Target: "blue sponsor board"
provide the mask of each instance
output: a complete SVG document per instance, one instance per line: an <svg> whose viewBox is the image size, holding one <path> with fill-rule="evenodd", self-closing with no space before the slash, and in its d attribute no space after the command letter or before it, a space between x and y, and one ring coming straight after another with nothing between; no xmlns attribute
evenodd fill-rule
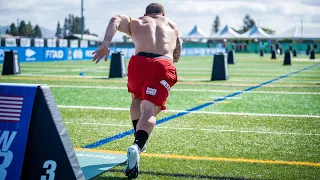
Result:
<svg viewBox="0 0 320 180"><path fill-rule="evenodd" d="M43 59L43 48L39 47L32 47L24 48L20 47L22 48L18 48L18 54L20 63L21 62L25 62L42 61Z"/></svg>
<svg viewBox="0 0 320 180"><path fill-rule="evenodd" d="M37 47L0 47L0 63L3 63L5 50L6 51L12 50L17 51L19 58L19 62L32 62L37 61L35 62L51 61L74 60L89 60L93 58L92 53L98 49L98 47L90 48L59 48ZM181 56L195 56L208 55L212 55L219 52L225 53L225 48L183 48L182 51ZM126 58L130 58L131 56L135 54L135 48L125 47L121 48L115 47L110 47L109 61L113 52L122 52Z"/></svg>
<svg viewBox="0 0 320 180"><path fill-rule="evenodd" d="M77 60L88 60L93 58L93 52L97 50L97 48L70 48L69 51L69 55L68 59Z"/></svg>
<svg viewBox="0 0 320 180"><path fill-rule="evenodd" d="M11 51L12 50L18 52L18 48L16 47L1 47L0 45L0 63L3 63L4 59L5 52L7 51Z"/></svg>
<svg viewBox="0 0 320 180"><path fill-rule="evenodd" d="M0 84L0 159L3 159L0 162L0 179L5 179L16 180L20 179L22 167L23 167L24 155L25 153L29 127L36 91L38 86L36 85L26 85Z"/></svg>
<svg viewBox="0 0 320 180"><path fill-rule="evenodd" d="M70 48L69 51L69 55L68 59L77 60L89 60L93 58L93 52L97 50L99 48ZM116 48L109 48L110 50L109 58L110 58L112 53L116 52Z"/></svg>
<svg viewBox="0 0 320 180"><path fill-rule="evenodd" d="M225 48L184 48L182 51L181 56L199 56L208 55L212 55L216 53L225 53Z"/></svg>
<svg viewBox="0 0 320 180"><path fill-rule="evenodd" d="M43 60L46 61L56 61L67 60L68 58L68 48L43 48Z"/></svg>
<svg viewBox="0 0 320 180"><path fill-rule="evenodd" d="M124 54L125 58L129 58L133 55L135 55L135 48L115 48L115 52L122 52Z"/></svg>

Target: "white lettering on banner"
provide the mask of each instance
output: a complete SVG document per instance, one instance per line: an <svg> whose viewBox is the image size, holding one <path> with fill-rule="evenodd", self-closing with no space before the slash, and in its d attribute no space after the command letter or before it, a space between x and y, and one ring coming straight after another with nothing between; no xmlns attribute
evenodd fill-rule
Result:
<svg viewBox="0 0 320 180"><path fill-rule="evenodd" d="M37 59L35 57L31 57L33 56L37 53L36 52L28 48L28 49L25 50L26 61L34 61Z"/></svg>
<svg viewBox="0 0 320 180"><path fill-rule="evenodd" d="M59 47L67 47L68 45L68 41L65 39L59 39Z"/></svg>
<svg viewBox="0 0 320 180"><path fill-rule="evenodd" d="M147 87L146 94L150 95L155 96L157 92L157 90L152 88Z"/></svg>
<svg viewBox="0 0 320 180"><path fill-rule="evenodd" d="M78 48L78 40L70 40L70 47L74 48Z"/></svg>
<svg viewBox="0 0 320 180"><path fill-rule="evenodd" d="M89 58L93 57L93 54L92 53L96 50L86 50L85 53L85 57L91 57Z"/></svg>
<svg viewBox="0 0 320 180"><path fill-rule="evenodd" d="M171 87L170 86L165 80L162 80L160 83L166 88L169 93Z"/></svg>
<svg viewBox="0 0 320 180"><path fill-rule="evenodd" d="M83 57L83 53L81 49L75 49L73 52L73 59L82 59Z"/></svg>
<svg viewBox="0 0 320 180"><path fill-rule="evenodd" d="M0 140L0 159L4 159L3 160L2 164L0 164L0 180L2 180L6 179L7 173L6 167L7 168L10 166L13 159L13 153L9 149L17 133L17 131L12 131L11 135L9 136L10 131L4 131L1 133Z"/></svg>
<svg viewBox="0 0 320 180"><path fill-rule="evenodd" d="M35 38L34 40L35 46L36 47L44 47L44 39Z"/></svg>
<svg viewBox="0 0 320 180"><path fill-rule="evenodd" d="M88 41L86 40L81 40L80 43L80 47L83 48L87 48L88 46Z"/></svg>
<svg viewBox="0 0 320 180"><path fill-rule="evenodd" d="M47 39L47 46L50 47L56 47L56 40L54 39Z"/></svg>
<svg viewBox="0 0 320 180"><path fill-rule="evenodd" d="M5 41L5 46L10 47L16 47L17 46L16 41L16 39L14 38L6 38Z"/></svg>
<svg viewBox="0 0 320 180"><path fill-rule="evenodd" d="M20 38L20 46L23 47L30 47L31 45L31 39L27 38Z"/></svg>
<svg viewBox="0 0 320 180"><path fill-rule="evenodd" d="M46 50L46 51L45 55L46 53L46 58L57 59L62 59L64 56L64 52L61 50Z"/></svg>

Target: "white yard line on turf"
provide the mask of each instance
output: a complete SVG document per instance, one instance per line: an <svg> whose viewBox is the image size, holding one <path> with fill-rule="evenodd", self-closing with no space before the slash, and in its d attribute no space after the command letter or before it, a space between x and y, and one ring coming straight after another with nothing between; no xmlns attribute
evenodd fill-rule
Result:
<svg viewBox="0 0 320 180"><path fill-rule="evenodd" d="M289 117L308 118L320 118L320 116L314 115L303 115L285 114L272 114L254 113L247 113L229 112L219 112L201 111L193 111L189 113L192 114L207 114L226 115L233 115L252 116L258 116L277 117ZM104 110L123 111L128 111L131 109L127 108L121 108L105 107L87 106L74 106L58 105L59 108L81 109L91 109ZM170 112L175 113L186 112L188 111L182 110L166 110L163 112Z"/></svg>
<svg viewBox="0 0 320 180"><path fill-rule="evenodd" d="M177 128L164 126L166 127L156 126L154 127L157 129L163 129L178 130L197 131L207 131L214 132L233 133L252 133L263 134L282 135L295 135L314 136L320 136L320 134L304 133L300 133L282 132L268 132L262 131L236 130L228 129L230 130L222 130L203 128L185 128L181 127ZM132 125L115 124L99 123L80 122L63 122L66 124L85 125L92 125L103 126L122 127L132 127Z"/></svg>
<svg viewBox="0 0 320 180"><path fill-rule="evenodd" d="M229 71L229 77L238 76L245 76L260 77L264 77L270 75L271 72L261 72L257 74L250 73L244 72ZM190 71L188 72L179 72L177 73L181 76L182 75L211 75L211 72L201 72L197 71L193 72L194 71ZM306 76L313 77L319 77L319 75L308 75ZM273 73L273 75L280 76L284 73L280 74L282 73L276 73L278 74ZM297 75L295 76L300 76L298 75Z"/></svg>
<svg viewBox="0 0 320 180"><path fill-rule="evenodd" d="M127 90L127 87L123 87L105 86L81 86L63 85L49 85L49 87L60 88L70 88L89 89L105 89L122 90ZM320 92L290 92L272 91L251 91L249 92L244 92L247 93L256 93L275 94L306 94L319 95L320 93ZM197 89L182 89L174 88L170 90L172 91L187 92L237 92L239 91L225 90L215 90Z"/></svg>
<svg viewBox="0 0 320 180"><path fill-rule="evenodd" d="M219 130L215 129L199 128L184 128L164 127L156 127L154 128L165 129L182 130L196 130L216 132L228 132L245 133L249 133L266 134L283 135L297 135L314 136L320 136L320 134L304 133L300 133L282 132L274 132L258 131L240 130Z"/></svg>
<svg viewBox="0 0 320 180"><path fill-rule="evenodd" d="M84 71L84 72L88 71L93 72L105 72L108 70L100 69L89 68L81 69L32 69L24 68L23 70L33 71L35 72L30 72L28 73L34 74L48 72L52 73L61 72L80 72Z"/></svg>
<svg viewBox="0 0 320 180"><path fill-rule="evenodd" d="M274 68L264 68L264 69L260 71L254 68L248 69L250 68L244 68L238 69L234 68L236 69L230 68L228 67L230 72L233 71L231 72L244 71L257 71L255 72L260 73L277 72L279 73L279 70L284 70L281 68L276 69ZM207 70L211 72L212 68L203 68L199 67L199 68L181 67L177 67L178 72L180 70L192 70L190 71L195 70L195 71L202 70ZM306 72L319 72L319 70L309 70ZM284 73L288 73L287 70L286 72L282 72Z"/></svg>
<svg viewBox="0 0 320 180"><path fill-rule="evenodd" d="M22 77L26 76L39 77L37 76L46 77L54 77L67 78L71 77L76 78L80 78L78 79L83 78L93 79L96 78L108 78L106 79L110 78L107 76L88 76L72 75L52 75L38 74L28 73L24 73L21 75L17 75ZM122 78L125 79L126 79L126 77Z"/></svg>

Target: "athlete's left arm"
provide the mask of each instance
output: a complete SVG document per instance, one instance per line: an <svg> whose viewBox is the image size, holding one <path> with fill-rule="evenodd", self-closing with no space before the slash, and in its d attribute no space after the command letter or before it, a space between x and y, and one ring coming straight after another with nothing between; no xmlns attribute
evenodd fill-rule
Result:
<svg viewBox="0 0 320 180"><path fill-rule="evenodd" d="M181 54L182 48L182 47L179 37L179 31L177 25L172 21L168 18L167 19L168 21L170 26L176 33L177 38L176 41L176 46L173 52L173 62L178 62Z"/></svg>
<svg viewBox="0 0 320 180"><path fill-rule="evenodd" d="M131 36L130 24L131 18L126 15L119 15L112 17L109 23L105 33L104 40L102 44L99 48L98 50L93 53L93 62L98 63L102 57L103 58L105 55L105 61L106 61L110 52L109 47L111 43L112 39L117 31L119 31L125 33L130 36Z"/></svg>
<svg viewBox="0 0 320 180"><path fill-rule="evenodd" d="M176 46L173 52L173 62L178 62L181 54L182 48L179 37L177 37L176 44Z"/></svg>

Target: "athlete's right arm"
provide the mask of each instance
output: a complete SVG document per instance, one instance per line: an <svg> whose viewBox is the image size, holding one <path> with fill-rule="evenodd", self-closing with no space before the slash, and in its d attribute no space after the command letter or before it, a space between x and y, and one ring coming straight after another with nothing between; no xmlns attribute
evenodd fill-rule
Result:
<svg viewBox="0 0 320 180"><path fill-rule="evenodd" d="M130 36L131 36L130 25L131 18L126 15L118 15L113 17L112 17L106 30L104 39L104 43L108 43L110 46L111 41L113 37L117 31L118 30L121 32L125 33Z"/></svg>
<svg viewBox="0 0 320 180"><path fill-rule="evenodd" d="M97 51L94 52L93 61L97 63L105 56L105 61L106 61L110 52L109 47L111 43L112 39L117 31L123 32L131 36L130 24L130 20L132 20L126 15L119 15L112 17L109 23L105 33L104 40L102 44Z"/></svg>

